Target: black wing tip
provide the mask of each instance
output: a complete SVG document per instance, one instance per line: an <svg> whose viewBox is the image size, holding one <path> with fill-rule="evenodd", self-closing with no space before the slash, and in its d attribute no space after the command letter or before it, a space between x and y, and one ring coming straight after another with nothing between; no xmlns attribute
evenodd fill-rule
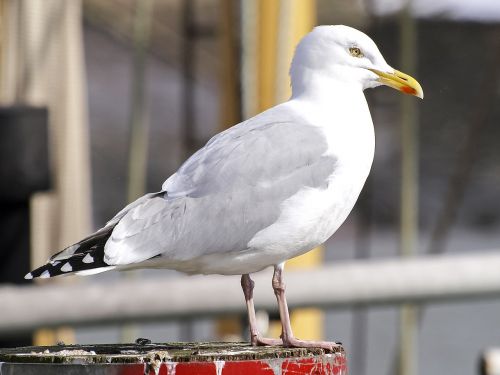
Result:
<svg viewBox="0 0 500 375"><path fill-rule="evenodd" d="M77 272L111 266L104 261L104 247L113 230L114 225L100 230L90 236L75 244L68 247L52 256L46 264L36 269L25 275L25 279L30 280L34 278L48 278L60 275L65 275Z"/></svg>
<svg viewBox="0 0 500 375"><path fill-rule="evenodd" d="M45 265L31 272L27 273L24 277L24 279L29 280L31 280L35 278L49 278L57 275L50 272L49 268L51 267L47 267L50 265Z"/></svg>
<svg viewBox="0 0 500 375"><path fill-rule="evenodd" d="M109 267L110 265L104 262L104 260L97 254L89 252L88 253L78 254L64 260L56 261L51 261L25 275L25 279L30 280L34 278L50 278L55 276L72 274L76 272L88 270L105 267Z"/></svg>
<svg viewBox="0 0 500 375"><path fill-rule="evenodd" d="M63 273L65 272L61 272L61 262L54 262L52 261L32 271L25 275L24 279L30 280L36 278L50 278L58 275Z"/></svg>

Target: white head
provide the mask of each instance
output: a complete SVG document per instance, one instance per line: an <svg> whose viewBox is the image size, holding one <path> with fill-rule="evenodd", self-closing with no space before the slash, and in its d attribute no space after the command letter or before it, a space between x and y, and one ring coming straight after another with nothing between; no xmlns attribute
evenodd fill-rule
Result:
<svg viewBox="0 0 500 375"><path fill-rule="evenodd" d="M353 28L341 25L316 27L299 42L291 66L290 72L294 94L307 88L310 81L319 80L325 84L339 84L357 87L363 90L385 84L398 90L423 98L423 92L418 82L409 76L392 68L385 60L373 40L363 33Z"/></svg>

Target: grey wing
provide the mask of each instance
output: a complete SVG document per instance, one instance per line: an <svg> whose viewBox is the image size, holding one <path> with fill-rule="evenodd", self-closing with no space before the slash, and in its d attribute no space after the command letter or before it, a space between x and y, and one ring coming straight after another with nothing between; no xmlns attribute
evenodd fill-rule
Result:
<svg viewBox="0 0 500 375"><path fill-rule="evenodd" d="M183 261L205 254L243 250L256 233L274 223L280 215L281 203L305 187L317 187L326 186L328 178L335 167L335 160L330 156L325 155L327 144L320 130L297 118L277 120L265 113L219 134L183 164L180 169L163 184L164 194L148 198L121 217L106 245L106 261L110 264L127 264L140 262L160 254L167 258Z"/></svg>

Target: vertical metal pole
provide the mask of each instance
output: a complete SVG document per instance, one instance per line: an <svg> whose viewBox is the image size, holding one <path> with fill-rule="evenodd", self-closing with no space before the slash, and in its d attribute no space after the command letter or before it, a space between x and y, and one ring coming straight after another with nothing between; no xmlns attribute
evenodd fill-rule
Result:
<svg viewBox="0 0 500 375"><path fill-rule="evenodd" d="M418 144L417 131L418 115L415 101L411 97L401 96L401 141L402 147L401 176L401 224L400 253L402 257L414 256L417 250L418 242ZM417 344L418 338L417 309L414 305L406 304L400 307L400 342L399 375L417 375ZM415 74L417 55L416 30L416 23L410 14L409 5L401 12L400 23L401 69L409 74Z"/></svg>
<svg viewBox="0 0 500 375"><path fill-rule="evenodd" d="M241 67L240 71L241 79L241 109L243 119L247 119L259 113L257 107L258 102L257 93L258 88L256 87L257 79L257 43L258 7L258 3L254 1L240 0L241 38Z"/></svg>
<svg viewBox="0 0 500 375"><path fill-rule="evenodd" d="M134 25L134 48L132 81L131 110L129 120L130 131L128 184L127 201L131 202L144 194L146 190L148 145L149 121L147 114L147 109L145 93L145 79L147 51L149 40L151 25L151 15L154 4L154 0L145 0L136 2ZM137 327L132 324L127 324L122 326L121 331L121 342L132 342L137 336ZM129 272L125 274L125 278L135 278L135 273Z"/></svg>
<svg viewBox="0 0 500 375"><path fill-rule="evenodd" d="M366 182L357 204L358 213L355 238L355 259L364 259L369 258L371 241L370 235L373 217L371 204L373 187L373 177L369 176ZM352 309L352 329L351 347L353 359L351 357L350 373L358 375L362 375L366 373L367 346L368 326L368 309L363 306L359 306Z"/></svg>
<svg viewBox="0 0 500 375"><path fill-rule="evenodd" d="M183 42L183 46L181 59L182 65L183 87L182 97L183 115L182 128L183 132L182 136L183 142L183 159L188 158L195 149L196 145L195 137L194 94L194 72L195 68L194 64L195 30L193 19L193 0L184 0L182 4Z"/></svg>
<svg viewBox="0 0 500 375"><path fill-rule="evenodd" d="M135 18L134 21L134 52L132 82L132 91L130 121L130 140L129 159L128 192L127 196L129 202L134 200L145 193L147 164L148 145L149 123L147 117L145 94L145 84L146 56L149 39L151 23L151 14L154 3L154 0L145 0L136 2Z"/></svg>
<svg viewBox="0 0 500 375"><path fill-rule="evenodd" d="M240 58L239 50L235 33L237 20L236 3L232 0L220 0L220 13L219 34L220 48L222 61L221 64L222 68L220 72L221 96L221 101L220 110L221 116L220 131L236 124L241 121L241 107L240 72Z"/></svg>
<svg viewBox="0 0 500 375"><path fill-rule="evenodd" d="M183 82L181 95L182 97L182 132L181 136L182 140L182 160L188 158L194 151L196 147L195 128L194 103L195 55L194 57L195 39L195 27L193 19L193 14L194 6L192 0L184 0L181 7L182 27L182 35L183 39L181 59L181 69ZM192 320L188 319L179 322L181 340L188 341L192 341L193 333Z"/></svg>

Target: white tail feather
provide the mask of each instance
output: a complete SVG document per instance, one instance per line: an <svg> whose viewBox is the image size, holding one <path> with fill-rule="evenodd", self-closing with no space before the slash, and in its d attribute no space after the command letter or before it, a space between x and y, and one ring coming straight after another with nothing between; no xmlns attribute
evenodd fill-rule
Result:
<svg viewBox="0 0 500 375"><path fill-rule="evenodd" d="M84 270L75 272L75 274L85 276L92 275L108 271L112 270L116 268L116 266L110 266L106 267L102 267L93 269Z"/></svg>

